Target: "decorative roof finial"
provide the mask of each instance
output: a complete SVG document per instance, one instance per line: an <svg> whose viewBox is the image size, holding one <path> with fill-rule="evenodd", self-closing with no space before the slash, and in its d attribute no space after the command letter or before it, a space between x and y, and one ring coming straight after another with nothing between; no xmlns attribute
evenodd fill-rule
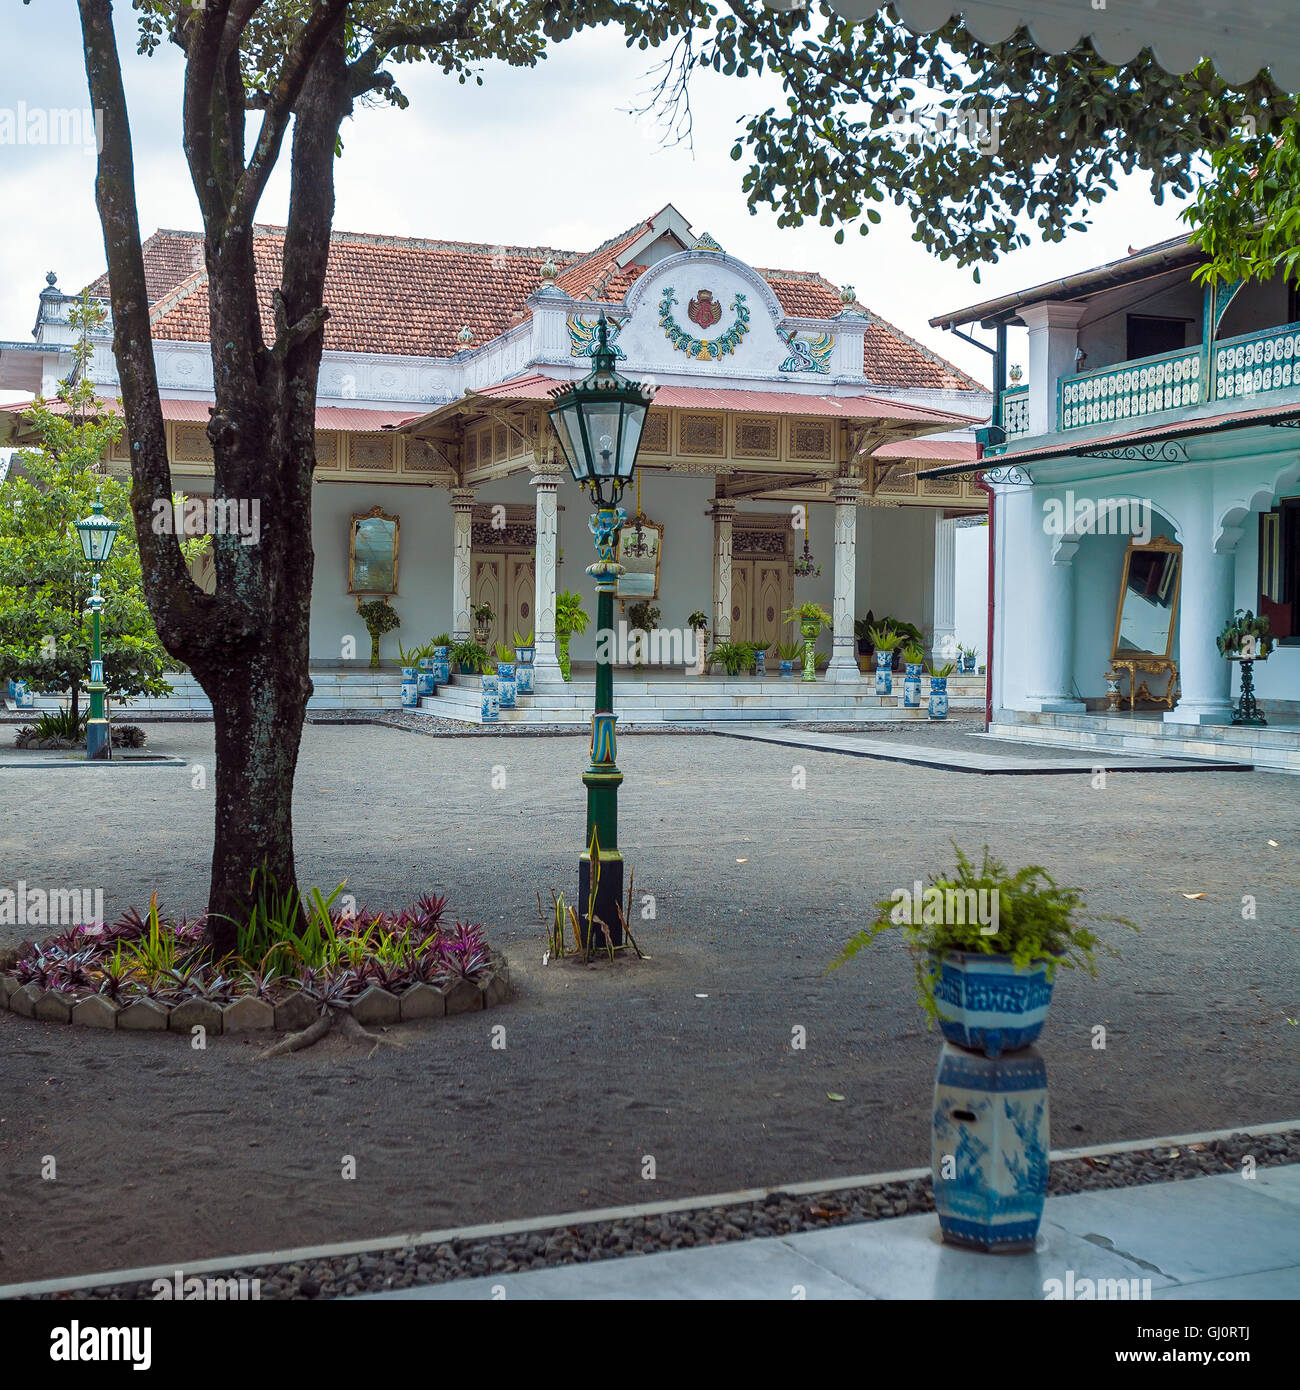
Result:
<svg viewBox="0 0 1300 1390"><path fill-rule="evenodd" d="M1009 376L1012 384L1017 384L1022 380L1023 374L1023 370L1020 364L1013 364L1009 370Z"/></svg>
<svg viewBox="0 0 1300 1390"><path fill-rule="evenodd" d="M705 250L723 253L723 249L710 234L706 232L701 234L696 243L695 250Z"/></svg>
<svg viewBox="0 0 1300 1390"><path fill-rule="evenodd" d="M56 272L51 271L46 273L45 277L47 285L52 287L56 284L57 278Z"/></svg>
<svg viewBox="0 0 1300 1390"><path fill-rule="evenodd" d="M462 346L466 346L473 342L474 334L468 325L464 325L459 331L457 335L457 340Z"/></svg>
<svg viewBox="0 0 1300 1390"><path fill-rule="evenodd" d="M547 284L555 280L557 273L557 267L552 255L548 254L540 269L540 275L543 282Z"/></svg>
<svg viewBox="0 0 1300 1390"><path fill-rule="evenodd" d="M852 306L856 301L856 291L854 287L846 284L842 286L839 292L839 296L842 304L847 308Z"/></svg>

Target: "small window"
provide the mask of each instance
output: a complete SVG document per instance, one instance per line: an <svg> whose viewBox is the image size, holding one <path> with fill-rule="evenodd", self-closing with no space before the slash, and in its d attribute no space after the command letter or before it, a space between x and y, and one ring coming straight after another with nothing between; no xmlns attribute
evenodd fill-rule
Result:
<svg viewBox="0 0 1300 1390"><path fill-rule="evenodd" d="M1181 319L1130 314L1127 318L1127 360L1134 360L1180 350L1187 346L1187 320Z"/></svg>

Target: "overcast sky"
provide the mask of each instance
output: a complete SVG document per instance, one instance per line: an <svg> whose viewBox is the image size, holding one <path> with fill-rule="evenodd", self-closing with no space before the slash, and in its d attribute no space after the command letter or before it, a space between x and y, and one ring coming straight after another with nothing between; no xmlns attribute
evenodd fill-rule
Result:
<svg viewBox="0 0 1300 1390"><path fill-rule="evenodd" d="M970 271L939 261L911 239L911 224L900 208L884 207L882 224L864 239L851 229L840 248L830 228L780 229L772 212L750 216L740 187L745 166L729 157L738 121L782 99L776 79L729 80L711 73L695 75L693 147L664 148L652 121L630 114L644 100L655 55L627 50L620 36L599 31L562 44L537 70L491 69L482 87L464 86L429 69L405 68L400 77L412 107L363 109L345 130L346 149L337 170L337 230L587 250L672 202L699 232L707 231L728 251L756 265L819 271L837 284L851 283L869 308L987 382L990 358L926 322L938 313L1098 264L1183 231L1176 202L1157 209L1140 179L1129 181L1107 200L1093 230L1054 245L1035 245L984 269L978 286ZM58 271L60 287L74 292L102 271L105 257L93 200L94 154L77 149L0 145L0 339L28 339L46 270ZM148 60L135 55L133 12L119 0L119 30L131 109L142 230L199 227L199 218L180 143L181 57L173 49ZM75 5L69 0L0 0L0 110L86 107L87 99ZM288 183L281 168L261 206L259 221L284 221Z"/></svg>

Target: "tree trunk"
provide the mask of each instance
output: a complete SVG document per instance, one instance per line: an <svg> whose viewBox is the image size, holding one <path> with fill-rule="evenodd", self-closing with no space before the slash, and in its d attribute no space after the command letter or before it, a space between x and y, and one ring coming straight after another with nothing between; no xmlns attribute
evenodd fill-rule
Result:
<svg viewBox="0 0 1300 1390"><path fill-rule="evenodd" d="M345 0L328 0L312 12L268 101L254 157L244 165L244 91L239 71L238 34L257 6L198 6L187 28L184 147L203 217L216 403L207 430L214 454L213 496L258 507L259 535L252 545L228 531L212 537L217 591L206 595L192 580L175 536L152 531L153 503L171 497L171 479L157 383L136 200L130 128L109 0L79 0L92 105L106 114L95 189L109 267L114 341L132 453L132 503L147 599L163 645L189 667L212 702L216 732L216 815L209 897L209 939L218 956L232 950L252 900L286 894L296 887L292 821L293 782L308 695L316 388L323 342L323 293L334 207L333 171L339 127L351 108L344 42ZM289 210L272 325L265 324L257 291L254 216L292 116L293 133Z"/></svg>

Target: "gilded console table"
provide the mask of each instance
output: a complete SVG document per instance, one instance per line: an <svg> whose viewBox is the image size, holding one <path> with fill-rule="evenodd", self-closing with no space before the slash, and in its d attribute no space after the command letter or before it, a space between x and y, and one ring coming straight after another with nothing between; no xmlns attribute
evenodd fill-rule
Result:
<svg viewBox="0 0 1300 1390"><path fill-rule="evenodd" d="M1151 655L1136 656L1115 656L1111 662L1111 669L1107 674L1109 711L1118 711L1124 697L1119 685L1121 677L1127 672L1129 683L1128 697L1130 712L1134 712L1136 700L1141 700L1173 710L1179 695L1178 665L1170 658ZM1140 675L1156 675L1167 674L1167 685L1164 694L1153 693L1145 679L1139 680Z"/></svg>

